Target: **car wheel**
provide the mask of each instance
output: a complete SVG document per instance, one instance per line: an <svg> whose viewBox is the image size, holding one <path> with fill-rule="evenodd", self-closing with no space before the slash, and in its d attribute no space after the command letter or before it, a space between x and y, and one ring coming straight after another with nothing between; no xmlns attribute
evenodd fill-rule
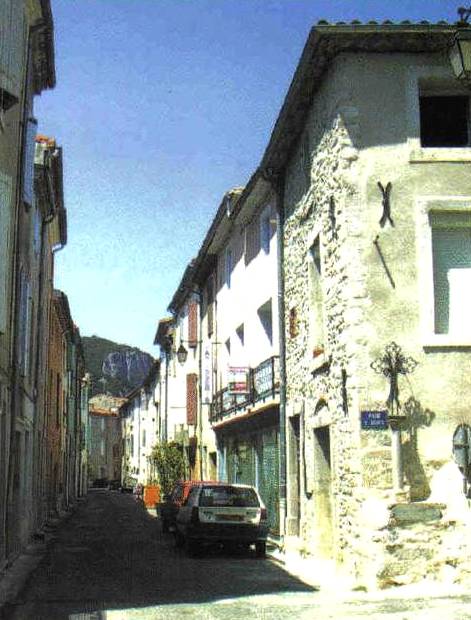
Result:
<svg viewBox="0 0 471 620"><path fill-rule="evenodd" d="M266 556L266 542L264 541L259 541L255 543L255 549L256 557L261 558L265 558Z"/></svg>
<svg viewBox="0 0 471 620"><path fill-rule="evenodd" d="M174 533L176 547L182 547L185 541L185 540L181 534L179 533L177 529L176 529Z"/></svg>
<svg viewBox="0 0 471 620"><path fill-rule="evenodd" d="M186 538L185 543L185 549L187 553L190 557L194 557L199 555L201 550L201 548L198 542L194 540Z"/></svg>

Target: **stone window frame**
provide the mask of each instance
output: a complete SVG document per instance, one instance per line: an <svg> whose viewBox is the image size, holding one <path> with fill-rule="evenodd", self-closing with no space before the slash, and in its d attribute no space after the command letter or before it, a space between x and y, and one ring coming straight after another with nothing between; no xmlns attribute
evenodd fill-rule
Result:
<svg viewBox="0 0 471 620"><path fill-rule="evenodd" d="M411 67L407 72L405 89L406 105L407 145L409 163L414 164L437 162L471 162L471 146L463 147L422 147L420 139L420 94L425 91L435 94L449 94L464 95L470 98L470 107L471 103L470 92L457 81L453 74L450 66L443 66L432 65Z"/></svg>
<svg viewBox="0 0 471 620"><path fill-rule="evenodd" d="M471 196L450 196L436 195L416 198L416 234L418 265L418 295L417 300L420 311L420 327L422 346L426 348L461 347L471 347L471 334L465 334L461 337L457 337L456 334L435 334L435 317L433 269L432 230L429 220L430 211L445 212L458 211L462 210L471 213Z"/></svg>

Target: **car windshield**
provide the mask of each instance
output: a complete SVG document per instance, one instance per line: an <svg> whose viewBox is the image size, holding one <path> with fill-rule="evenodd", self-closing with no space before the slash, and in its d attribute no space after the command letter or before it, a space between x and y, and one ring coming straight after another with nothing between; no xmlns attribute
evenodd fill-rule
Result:
<svg viewBox="0 0 471 620"><path fill-rule="evenodd" d="M259 507L259 502L257 495L253 489L249 488L229 486L212 486L210 487L203 487L200 497L199 504L202 507Z"/></svg>

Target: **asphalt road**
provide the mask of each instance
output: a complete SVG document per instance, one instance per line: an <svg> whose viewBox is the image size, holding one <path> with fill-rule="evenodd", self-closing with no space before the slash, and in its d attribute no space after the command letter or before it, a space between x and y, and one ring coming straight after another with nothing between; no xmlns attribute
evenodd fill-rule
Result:
<svg viewBox="0 0 471 620"><path fill-rule="evenodd" d="M253 552L228 552L213 550L197 558L188 558L183 550L175 549L172 537L161 533L159 522L129 495L102 490L91 492L70 519L60 527L39 565L14 603L5 610L8 620L83 620L172 619L279 620L294 618L324 620L335 618L405 620L460 620L471 619L471 597L413 598L375 599L359 595L351 599L321 592L285 572L281 566L269 559L259 560Z"/></svg>

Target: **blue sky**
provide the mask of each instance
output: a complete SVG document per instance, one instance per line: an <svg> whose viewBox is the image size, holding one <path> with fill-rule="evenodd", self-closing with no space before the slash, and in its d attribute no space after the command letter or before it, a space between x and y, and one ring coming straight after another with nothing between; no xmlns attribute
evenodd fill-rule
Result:
<svg viewBox="0 0 471 620"><path fill-rule="evenodd" d="M158 320L163 317L187 263L197 252L225 190L245 184L260 161L311 26L318 20L456 20L459 1L439 0L52 0L55 32L57 87L37 98L36 109L40 133L55 137L63 147L65 196L68 215L68 245L56 255L56 286L68 295L73 317L84 335L96 334L158 354L152 342Z"/></svg>

